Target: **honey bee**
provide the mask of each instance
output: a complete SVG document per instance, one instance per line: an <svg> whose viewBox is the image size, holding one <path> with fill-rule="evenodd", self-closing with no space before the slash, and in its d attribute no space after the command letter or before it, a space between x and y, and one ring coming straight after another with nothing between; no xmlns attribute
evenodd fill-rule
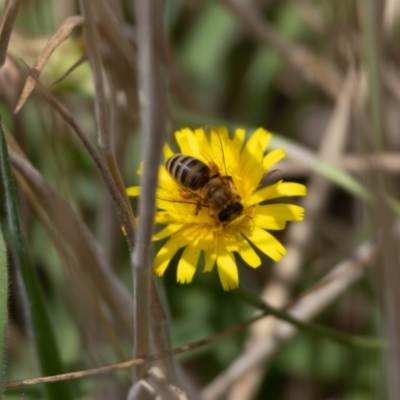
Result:
<svg viewBox="0 0 400 400"><path fill-rule="evenodd" d="M221 224L227 224L239 217L243 211L243 205L234 185L232 177L227 175L222 175L218 167L215 163L211 162L208 165L202 161L194 157L182 154L176 154L167 160L166 165L166 169L183 190L182 196L193 200L196 207L196 213L203 207L208 207L210 216L217 219Z"/></svg>

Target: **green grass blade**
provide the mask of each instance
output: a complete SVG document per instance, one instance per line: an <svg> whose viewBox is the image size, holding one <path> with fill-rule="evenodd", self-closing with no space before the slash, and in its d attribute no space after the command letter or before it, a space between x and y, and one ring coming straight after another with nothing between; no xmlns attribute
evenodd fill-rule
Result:
<svg viewBox="0 0 400 400"><path fill-rule="evenodd" d="M6 364L5 363L6 339L8 316L8 311L7 307L8 301L8 276L7 261L6 250L3 238L1 228L0 230L0 400L2 397L2 389L4 385L5 369Z"/></svg>
<svg viewBox="0 0 400 400"><path fill-rule="evenodd" d="M54 334L51 326L44 299L37 276L32 267L25 242L23 236L18 213L14 186L8 154L7 146L2 126L1 115L0 118L0 164L5 197L6 210L9 226L11 247L12 253L15 258L15 262L20 271L24 288L28 303L26 312L31 320L33 338L42 374L45 376L64 373ZM72 398L68 382L58 382L45 385L49 400L68 400Z"/></svg>

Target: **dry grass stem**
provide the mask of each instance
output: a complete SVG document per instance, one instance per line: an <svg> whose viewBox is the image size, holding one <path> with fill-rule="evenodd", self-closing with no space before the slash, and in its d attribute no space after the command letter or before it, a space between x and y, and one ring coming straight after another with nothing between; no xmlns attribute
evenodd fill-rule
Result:
<svg viewBox="0 0 400 400"><path fill-rule="evenodd" d="M308 196L303 200L303 205L307 211L305 221L301 224L292 224L287 233L287 255L279 264L274 264L270 280L263 290L262 297L266 303L276 307L282 307L288 302L293 284L298 279L305 254L305 250L315 234L315 228L324 212L332 190L332 185L326 180L318 176L312 175L308 183ZM357 81L354 72L350 72L346 80L320 144L319 155L328 162L334 162L341 157L347 143L348 126L351 113L352 94ZM256 392L265 369L260 366L249 372L234 384L230 392L229 400L239 400L245 398L252 398ZM274 325L280 322L275 320L264 320L252 326L251 333L247 341L249 346L260 338L268 337L274 329Z"/></svg>
<svg viewBox="0 0 400 400"><path fill-rule="evenodd" d="M357 248L353 257L340 263L329 272L321 281L305 294L287 310L289 314L304 322L310 320L322 311L361 277L367 264L373 261L378 251L378 245L374 242L366 242ZM223 372L218 378L205 388L201 398L209 400L217 399L228 390L230 385L248 369L253 367L254 363L263 361L279 347L281 343L296 334L296 329L282 321L276 327L276 335L272 335L268 339L264 338L250 348L233 363L228 370ZM143 364L151 360L155 360L179 354L212 343L247 327L262 318L268 317L268 311L258 316L209 337L162 354L157 354L120 363L114 365L49 377L29 379L6 383L6 388L34 385L68 379L75 379L107 373ZM258 346L264 342L265 351ZM257 350L263 351L257 354Z"/></svg>
<svg viewBox="0 0 400 400"><path fill-rule="evenodd" d="M53 108L65 121L71 128L83 145L94 162L100 173L113 200L115 208L121 224L124 227L129 247L133 250L135 239L135 233L132 221L130 210L125 201L124 198L106 166L93 145L87 137L83 130L72 115L43 85L39 84L42 92L45 98Z"/></svg>
<svg viewBox="0 0 400 400"><path fill-rule="evenodd" d="M131 312L131 302L130 297L126 290L116 278L109 266L105 265L105 261L98 246L94 242L86 227L75 213L69 204L57 195L46 183L40 175L32 166L30 163L10 147L9 152L12 165L24 178L36 195L42 209L58 228L59 235L63 238L65 244L69 244L73 248L78 248L82 250L74 254L78 256L77 263L68 264L69 266L80 265L81 271L85 273L96 286L113 313L124 329L127 335L132 332L132 326L133 316Z"/></svg>
<svg viewBox="0 0 400 400"><path fill-rule="evenodd" d="M4 6L1 18L0 25L0 67L3 66L6 60L8 46L13 29L15 21L16 20L21 2L21 0L6 0Z"/></svg>
<svg viewBox="0 0 400 400"><path fill-rule="evenodd" d="M164 400L187 400L187 398L183 392L174 387L170 385L168 381L160 369L156 367L152 367L148 372L144 380L148 382L151 387L155 389L156 393Z"/></svg>
<svg viewBox="0 0 400 400"><path fill-rule="evenodd" d="M66 268L66 273L71 284L71 300L76 311L77 324L83 337L87 337L92 339L89 343L94 347L97 345L93 343L93 331L90 330L87 323L89 319L98 323L97 329L105 334L119 356L121 360L126 360L128 357L121 344L120 338L117 334L113 325L115 321L110 319L110 312L104 313L105 307L100 304L100 300L92 288L94 283L98 290L105 299L109 293L102 291L102 274L101 269L86 256L87 264L82 263L82 257L79 253L87 253L87 249L80 241L79 248L75 248L75 251L71 251L72 243L71 238L64 236L65 226L64 220L60 228L53 225L59 222L52 218L52 211L42 206L44 202L39 200L34 191L22 175L14 168L14 172L18 183L28 200L29 204L57 250ZM113 297L119 297L115 294L121 292L121 285L114 278L110 278L107 283L112 290ZM127 329L126 334L129 338L131 324L122 322L120 327ZM56 201L58 213L63 210L63 205ZM113 313L114 318L120 321L120 313ZM123 293L124 300L129 302L128 293ZM97 269L92 273L88 273L87 269ZM29 169L25 168L24 175L29 174ZM132 315L127 322L133 320ZM108 304L107 298L104 303Z"/></svg>
<svg viewBox="0 0 400 400"><path fill-rule="evenodd" d="M384 7L383 18L383 30L386 36L390 37L395 35L400 15L400 2L396 0L386 0L383 6Z"/></svg>
<svg viewBox="0 0 400 400"><path fill-rule="evenodd" d="M106 159L108 168L125 203L125 207L129 212L132 225L134 224L134 215L125 191L125 187L112 147L112 143L110 139L109 112L107 104L103 74L103 69L101 53L100 51L102 46L100 40L98 29L95 19L95 9L91 2L87 0L81 0L81 6L85 20L85 25L87 36L87 51L93 75L95 91L95 113L96 119L98 144ZM96 5L102 3L96 1Z"/></svg>
<svg viewBox="0 0 400 400"><path fill-rule="evenodd" d="M80 16L74 16L68 18L57 31L49 40L46 45L40 53L31 71L31 75L28 77L14 112L15 113L19 112L34 89L37 81L43 69L46 65L50 57L60 44L70 36L73 31L83 23L83 18Z"/></svg>
<svg viewBox="0 0 400 400"><path fill-rule="evenodd" d="M98 143L99 147L105 154L109 154L111 152L110 145L110 136L108 112L107 102L105 96L105 88L103 76L103 70L101 56L100 52L101 46L98 29L95 19L96 14L93 2L88 0L80 0L81 9L84 19L84 25L86 34L87 42L86 50L92 71L95 93L94 102L95 100L95 112Z"/></svg>
<svg viewBox="0 0 400 400"><path fill-rule="evenodd" d="M151 0L144 2L137 0L133 2L137 26L138 64L138 81L140 85L141 132L143 140L142 153L144 160L143 173L140 180L141 192L138 202L138 213L140 217L137 233L137 239L132 260L132 266L134 277L135 329L136 356L143 356L149 354L149 320L151 281L151 240L153 229L155 206L155 195L158 182L158 173L163 144L166 138L166 117L161 77L159 67L158 49L156 41L161 24L161 17L160 5L157 1ZM136 379L142 378L146 371L146 365L136 370Z"/></svg>
<svg viewBox="0 0 400 400"><path fill-rule="evenodd" d="M307 294L303 296L295 303L290 306L287 310L288 313L303 321L309 321L317 315L333 302L363 275L364 269L377 255L378 247L377 243L366 242L358 247L355 252L353 257L340 263L331 270L318 286L318 284ZM201 398L205 400L216 400L223 396L231 387L235 382L250 370L257 366L265 365L267 360L274 354L278 348L296 334L297 329L283 321L277 321L272 332L267 336L259 338L248 347L244 351L228 368L203 389Z"/></svg>
<svg viewBox="0 0 400 400"><path fill-rule="evenodd" d="M362 155L350 154L342 155L337 161L333 161L332 164L351 173L355 173L359 174L368 171L372 169L376 169L393 174L400 174L400 154L395 152L377 152L370 155ZM284 178L295 177L300 177L305 176L311 173L312 169L311 165L306 165L291 161L282 161L279 165L279 171Z"/></svg>
<svg viewBox="0 0 400 400"><path fill-rule="evenodd" d="M277 34L273 30L250 5L243 5L236 0L220 0L227 8L237 16L254 38L266 44L267 47L271 47L281 55L289 65L292 65L308 82L318 84L324 92L332 98L336 98L339 94L343 82L338 71L332 66L322 59L298 44L294 45L287 41Z"/></svg>
<svg viewBox="0 0 400 400"><path fill-rule="evenodd" d="M4 396L15 395L7 389L67 380L83 398L227 400L319 400L323 398L385 398L400 400L400 329L399 252L400 228L395 231L400 209L398 178L400 174L400 54L397 41L400 25L400 0L344 0L330 1L220 0L216 2L137 0L22 1L4 0L0 22L0 109L14 179L18 187L16 199L33 266L39 278L64 360L73 372L55 376L51 358L46 376L18 381L28 370L28 378L41 375L29 353L21 355L21 349L33 347L23 317L27 305L20 290L12 253L9 267L11 284L0 288L11 293L8 319L13 333L2 355L11 364L0 367L9 377ZM170 174L163 160L178 152L189 156L192 152L214 170L214 163L230 177L244 207L234 221L219 224L205 186L189 192L182 182L207 180L203 164L181 156ZM227 128L234 144L206 142L198 128L210 125ZM269 140L258 127L273 133L262 162L264 176L252 195L252 179L261 176L261 147ZM230 279L257 295L245 294L226 293ZM237 166L233 158L240 146L242 152ZM310 321L319 313L324 325ZM33 332L40 336L42 323ZM185 128L195 131L194 139ZM0 320L8 317L5 309Z"/></svg>

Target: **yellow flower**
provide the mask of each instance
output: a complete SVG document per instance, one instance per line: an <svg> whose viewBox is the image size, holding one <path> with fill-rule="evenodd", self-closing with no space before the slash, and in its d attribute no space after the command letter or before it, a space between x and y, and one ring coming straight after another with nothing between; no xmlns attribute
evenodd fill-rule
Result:
<svg viewBox="0 0 400 400"><path fill-rule="evenodd" d="M282 149L276 149L264 155L272 135L262 128L257 129L245 143L245 129L237 129L232 140L225 127L212 128L208 136L203 129L190 130L186 128L174 133L181 153L199 159L213 170L217 168L221 177L230 176L224 180L231 182L239 197L241 205L239 215L230 222L221 222L206 199L202 198L202 191L191 191L184 187L173 178L164 166L160 167L157 200L158 211L155 217L156 224L166 225L161 231L154 235L153 240L169 238L155 257L153 269L157 275L162 276L176 252L180 249L184 249L177 268L177 280L181 283L190 283L195 273L202 251L205 259L204 273L211 271L216 264L224 291L238 288L239 280L237 264L233 252L238 253L245 263L254 268L261 266L261 261L254 247L276 261L280 261L287 250L268 230L283 230L288 221L302 221L305 209L296 205L279 203L273 204L270 200L288 196L302 196L306 194L305 185L281 181L261 189L260 183L264 175L269 172L274 165L286 155ZM166 144L164 150L165 160L170 159L175 153ZM132 187L127 189L128 196L137 196L140 188Z"/></svg>

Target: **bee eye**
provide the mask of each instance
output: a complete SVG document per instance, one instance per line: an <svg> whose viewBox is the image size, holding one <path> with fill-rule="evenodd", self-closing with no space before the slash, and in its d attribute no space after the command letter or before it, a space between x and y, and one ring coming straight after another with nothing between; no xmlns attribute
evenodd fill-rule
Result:
<svg viewBox="0 0 400 400"><path fill-rule="evenodd" d="M241 214L243 210L243 205L238 202L235 203L218 214L218 218L220 222L229 222L233 220Z"/></svg>

